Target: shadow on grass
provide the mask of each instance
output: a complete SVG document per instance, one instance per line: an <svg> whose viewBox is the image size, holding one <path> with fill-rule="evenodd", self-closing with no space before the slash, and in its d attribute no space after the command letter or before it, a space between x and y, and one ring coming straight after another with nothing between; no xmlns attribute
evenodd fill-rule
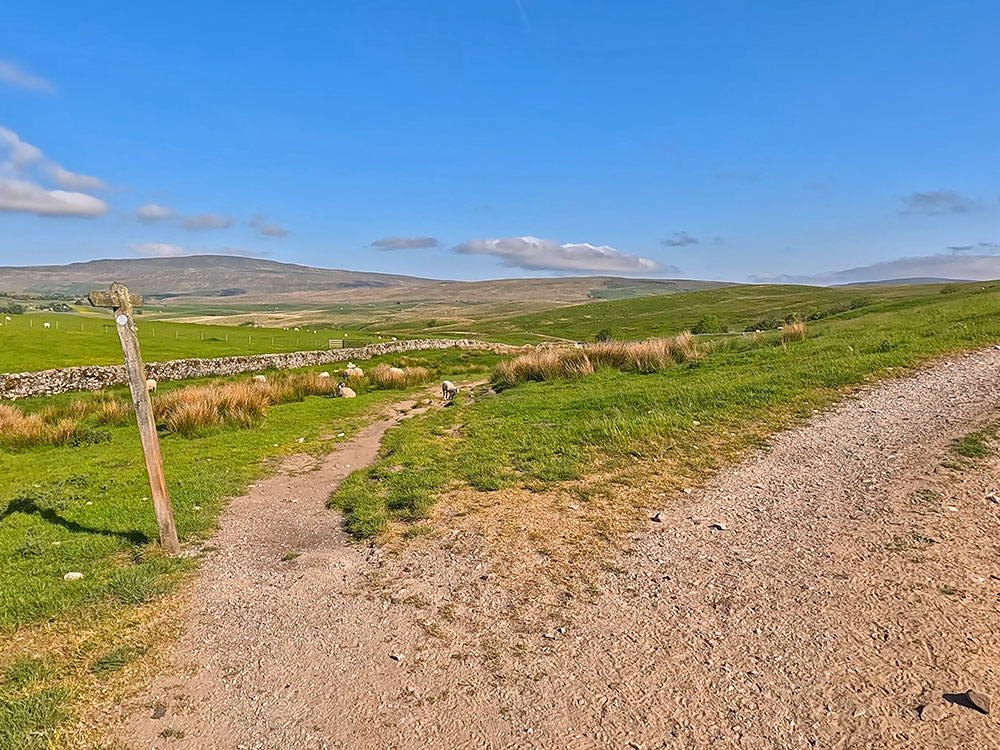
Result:
<svg viewBox="0 0 1000 750"><path fill-rule="evenodd" d="M74 521L64 518L51 508L40 506L35 499L28 497L20 497L9 501L6 508L0 514L0 521L13 514L18 512L28 515L35 515L50 523L60 526L72 532L93 534L118 538L137 546L148 544L151 539L144 533L136 530L124 531L114 531L84 526Z"/></svg>

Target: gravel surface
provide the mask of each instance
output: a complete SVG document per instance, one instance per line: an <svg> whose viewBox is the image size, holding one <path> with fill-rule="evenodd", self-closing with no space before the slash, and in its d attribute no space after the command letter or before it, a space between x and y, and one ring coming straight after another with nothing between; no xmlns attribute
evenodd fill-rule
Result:
<svg viewBox="0 0 1000 750"><path fill-rule="evenodd" d="M960 694L1000 695L1000 593L1000 505L987 497L997 492L997 458L985 459L963 471L943 467L951 440L995 419L1000 402L1000 350L962 356L911 377L884 382L796 429L775 436L769 446L692 493L662 498L658 521L629 535L597 583L596 595L561 603L558 618L532 618L532 604L498 574L468 525L390 552L350 543L323 503L334 485L353 468L374 458L379 438L401 415L371 426L314 472L273 477L232 503L194 594L189 626L172 657L176 670L158 679L122 711L125 735L135 748L862 748L1000 747L997 715L983 713ZM288 549L302 554L283 562ZM535 605L551 592L538 590Z"/></svg>

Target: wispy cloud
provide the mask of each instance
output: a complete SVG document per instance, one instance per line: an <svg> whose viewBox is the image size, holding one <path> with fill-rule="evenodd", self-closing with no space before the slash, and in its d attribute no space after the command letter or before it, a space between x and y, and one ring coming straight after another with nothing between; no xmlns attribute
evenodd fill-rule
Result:
<svg viewBox="0 0 1000 750"><path fill-rule="evenodd" d="M938 278L962 280L991 280L1000 278L1000 243L978 243L969 247L979 251L968 254L964 251L905 257L847 269L811 275L792 275L780 273L764 273L752 275L750 280L760 283L796 283L826 285L914 278Z"/></svg>
<svg viewBox="0 0 1000 750"><path fill-rule="evenodd" d="M501 259L504 266L532 270L571 271L641 275L659 272L676 272L676 267L663 265L656 261L631 254L624 254L609 246L595 246L588 243L561 243L530 236L471 240L454 247L455 251L462 254L491 255Z"/></svg>
<svg viewBox="0 0 1000 750"><path fill-rule="evenodd" d="M15 87L43 93L51 93L56 89L47 79L29 72L10 61L0 60L0 82Z"/></svg>
<svg viewBox="0 0 1000 750"><path fill-rule="evenodd" d="M385 237L372 242L370 246L385 250L400 250L411 249L434 248L439 246L439 242L437 238L431 237Z"/></svg>
<svg viewBox="0 0 1000 750"><path fill-rule="evenodd" d="M27 213L45 217L69 217L92 218L106 214L109 208L102 200L83 193L60 190L49 190L34 183L22 180L0 178L0 211Z"/></svg>
<svg viewBox="0 0 1000 750"><path fill-rule="evenodd" d="M950 214L963 214L983 208L981 203L957 191L948 189L920 192L914 192L902 198L904 206L900 213L906 215L917 214L931 216Z"/></svg>
<svg viewBox="0 0 1000 750"><path fill-rule="evenodd" d="M186 216L181 219L181 226L188 231L214 230L230 228L234 222L233 216L218 214L208 213Z"/></svg>
<svg viewBox="0 0 1000 750"><path fill-rule="evenodd" d="M963 253L977 251L981 253L995 253L1000 252L1000 243L994 242L979 242L974 244L964 245L958 245L948 246L947 249L954 253Z"/></svg>
<svg viewBox="0 0 1000 750"><path fill-rule="evenodd" d="M682 231L683 232L676 232L670 237L661 240L661 244L667 247L682 247L696 245L700 242L699 238L692 236L687 233Z"/></svg>
<svg viewBox="0 0 1000 750"><path fill-rule="evenodd" d="M106 183L98 178L86 175L74 173L67 170L54 163L49 166L49 173L52 180L57 184L63 187L78 190L105 190L109 187Z"/></svg>
<svg viewBox="0 0 1000 750"><path fill-rule="evenodd" d="M169 243L155 242L146 242L142 243L134 243L128 247L133 254L145 257L181 257L197 255L227 255L245 257L265 257L269 253L228 246L210 250Z"/></svg>
<svg viewBox="0 0 1000 750"><path fill-rule="evenodd" d="M172 218L176 212L171 208L167 206L156 204L145 204L136 209L135 213L137 218L144 223L152 223Z"/></svg>
<svg viewBox="0 0 1000 750"><path fill-rule="evenodd" d="M266 222L263 214L257 213L252 216L247 222L247 226L255 230L257 234L264 237L281 238L289 235L289 230L276 224Z"/></svg>
<svg viewBox="0 0 1000 750"><path fill-rule="evenodd" d="M55 162L46 158L40 149L22 139L18 134L8 128L0 127L0 211L26 213L49 217L80 217L93 218L107 213L108 207L104 201L81 191L104 189L108 185L97 178L68 171ZM67 190L46 188L40 182L50 182Z"/></svg>

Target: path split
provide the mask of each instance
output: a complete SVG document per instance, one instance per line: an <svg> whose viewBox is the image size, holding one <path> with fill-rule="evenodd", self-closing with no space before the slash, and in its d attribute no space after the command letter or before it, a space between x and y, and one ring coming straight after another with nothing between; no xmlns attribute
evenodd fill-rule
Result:
<svg viewBox="0 0 1000 750"><path fill-rule="evenodd" d="M525 625L474 535L458 528L443 537L409 545L393 554L351 543L325 501L340 480L375 457L382 433L405 416L400 412L361 431L309 473L273 476L231 503L194 591L186 630L172 657L176 670L124 708L127 737L135 748L645 748L672 747L795 748L1000 747L997 717L963 705L955 696L969 689L1000 696L1000 609L1000 509L995 458L963 471L945 468L949 442L995 419L1000 405L1000 351L989 350L944 362L915 376L882 383L794 430L775 436L770 446L689 495L665 499L658 521L634 532L606 567L596 599L566 603L561 627Z"/></svg>

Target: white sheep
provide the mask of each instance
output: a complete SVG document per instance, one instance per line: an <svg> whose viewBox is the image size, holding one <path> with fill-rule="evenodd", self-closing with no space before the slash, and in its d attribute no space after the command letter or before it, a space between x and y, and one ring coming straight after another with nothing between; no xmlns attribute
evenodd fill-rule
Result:
<svg viewBox="0 0 1000 750"><path fill-rule="evenodd" d="M330 377L330 373L326 371L324 371L319 373L319 377L325 379Z"/></svg>
<svg viewBox="0 0 1000 750"><path fill-rule="evenodd" d="M352 398L356 397L356 392L351 388L347 386L342 382L338 383L336 392L337 396L344 398Z"/></svg>
<svg viewBox="0 0 1000 750"><path fill-rule="evenodd" d="M50 325L52 325L48 322L43 322L43 328L46 329L50 328Z"/></svg>
<svg viewBox="0 0 1000 750"><path fill-rule="evenodd" d="M10 316L5 316L5 321L7 322L11 322L11 320L12 320Z"/></svg>
<svg viewBox="0 0 1000 750"><path fill-rule="evenodd" d="M267 382L266 376L258 374L253 377L253 381L256 383L263 384Z"/></svg>
<svg viewBox="0 0 1000 750"><path fill-rule="evenodd" d="M361 368L354 366L350 366L344 370L344 376L348 378L360 378L364 376L363 370Z"/></svg>
<svg viewBox="0 0 1000 750"><path fill-rule="evenodd" d="M154 379L146 379L146 385L147 391L151 393L156 392L157 388L157 381Z"/></svg>
<svg viewBox="0 0 1000 750"><path fill-rule="evenodd" d="M455 396L459 391L459 387L450 381L445 380L442 384L442 397L446 404L451 403Z"/></svg>
<svg viewBox="0 0 1000 750"><path fill-rule="evenodd" d="M390 367L389 372L391 375L400 376L405 376L405 373L403 369L398 367Z"/></svg>

